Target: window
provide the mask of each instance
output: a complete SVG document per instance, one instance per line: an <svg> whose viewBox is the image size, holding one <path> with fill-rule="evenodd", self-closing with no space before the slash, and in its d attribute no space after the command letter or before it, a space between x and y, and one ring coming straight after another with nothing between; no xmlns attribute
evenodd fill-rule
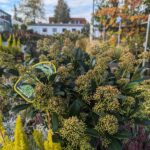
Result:
<svg viewBox="0 0 150 150"><path fill-rule="evenodd" d="M47 28L43 28L43 32L47 32Z"/></svg>
<svg viewBox="0 0 150 150"><path fill-rule="evenodd" d="M54 34L55 33L57 32L57 28L53 28L52 30Z"/></svg>
<svg viewBox="0 0 150 150"><path fill-rule="evenodd" d="M74 28L71 30L74 32L77 30Z"/></svg>
<svg viewBox="0 0 150 150"><path fill-rule="evenodd" d="M62 31L64 32L68 29L65 28L63 28Z"/></svg>
<svg viewBox="0 0 150 150"><path fill-rule="evenodd" d="M120 0L120 5L124 5L125 3L125 1L124 0Z"/></svg>

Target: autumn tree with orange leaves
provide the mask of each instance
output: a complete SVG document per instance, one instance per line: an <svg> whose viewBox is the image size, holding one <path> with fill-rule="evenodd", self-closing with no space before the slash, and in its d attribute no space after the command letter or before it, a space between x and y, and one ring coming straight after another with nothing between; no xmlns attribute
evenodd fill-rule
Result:
<svg viewBox="0 0 150 150"><path fill-rule="evenodd" d="M101 31L103 31L103 35L105 31L112 31L115 33L120 34L124 37L126 37L128 38L134 35L139 33L145 35L145 27L142 26L143 22L147 21L147 17L149 16L143 12L141 12L141 8L142 0L125 0L125 4L124 5L120 5L119 2L119 0L108 0L106 4L100 6L95 15L95 16L98 22L100 23ZM117 22L117 18L120 17L121 19L121 25L122 29L120 32L122 33L118 33L119 23Z"/></svg>

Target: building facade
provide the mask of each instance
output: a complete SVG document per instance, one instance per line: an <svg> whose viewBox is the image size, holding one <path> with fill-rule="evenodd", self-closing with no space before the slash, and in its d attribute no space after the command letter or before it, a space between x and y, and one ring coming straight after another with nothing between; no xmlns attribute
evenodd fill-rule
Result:
<svg viewBox="0 0 150 150"><path fill-rule="evenodd" d="M11 25L12 27L11 19L11 15L7 13L0 9L0 32L9 31L11 31Z"/></svg>
<svg viewBox="0 0 150 150"><path fill-rule="evenodd" d="M70 21L67 23L56 23L54 22L54 18L52 17L49 18L49 23L47 24L40 23L38 24L34 24L28 25L28 30L32 30L32 31L42 35L53 35L59 33L63 33L64 31L68 31L72 32L79 31L81 32L84 26L87 22L85 18L70 18Z"/></svg>
<svg viewBox="0 0 150 150"><path fill-rule="evenodd" d="M81 33L82 28L83 30L84 25L68 24L30 24L32 25L28 25L28 30L32 30L32 31L42 35L53 35L58 33L62 33L66 31L74 32L76 31L80 31Z"/></svg>

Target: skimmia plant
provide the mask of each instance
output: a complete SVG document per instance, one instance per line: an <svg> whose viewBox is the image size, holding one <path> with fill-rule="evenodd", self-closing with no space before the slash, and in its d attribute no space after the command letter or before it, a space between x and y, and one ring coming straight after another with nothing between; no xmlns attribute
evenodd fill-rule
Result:
<svg viewBox="0 0 150 150"><path fill-rule="evenodd" d="M24 58L21 62L14 59L15 54L10 54L15 65L11 65L11 59L7 60L7 64L1 66L1 84L0 88L2 105L1 112L4 115L10 116L11 115L6 109L21 115L24 123L24 130L22 126L20 135L26 144L22 143L24 146L23 150L26 150L26 147L32 145L32 149L47 150L95 150L93 149L102 150L130 150L136 147L136 143L142 138L139 143L143 149L148 147L148 134L149 128L145 125L149 125L149 107L150 109L149 97L150 93L149 86L150 81L145 76L143 72L142 62L143 58L149 59L149 52L143 54L139 50L136 56L135 54L129 46L121 46L117 47L110 41L103 43L101 40L91 44L81 44L78 40L81 36L76 37L67 33L67 38L52 38L41 39L37 43L37 48L36 57L33 58L32 53L28 52L24 53ZM42 62L44 61L48 61L53 63L56 67L56 73L52 74L49 78L38 73L31 72L32 79L39 79L34 89L35 91L35 99L32 103L27 102L13 91L13 87L17 79L32 71L32 66L38 62ZM3 126L0 132L4 132ZM88 43L86 39L81 39L84 41ZM10 144L14 144L12 139ZM45 142L47 135L48 133L48 138ZM33 140L25 140L29 138Z"/></svg>

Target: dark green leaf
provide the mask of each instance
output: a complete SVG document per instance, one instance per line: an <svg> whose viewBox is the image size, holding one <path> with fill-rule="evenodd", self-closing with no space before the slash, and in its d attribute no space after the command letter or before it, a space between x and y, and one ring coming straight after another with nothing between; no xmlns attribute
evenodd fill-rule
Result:
<svg viewBox="0 0 150 150"><path fill-rule="evenodd" d="M55 93L57 96L65 96L65 92L63 91L59 91Z"/></svg>
<svg viewBox="0 0 150 150"><path fill-rule="evenodd" d="M58 128L59 124L58 121L58 117L56 113L52 113L52 128L53 132L56 132Z"/></svg>
<svg viewBox="0 0 150 150"><path fill-rule="evenodd" d="M100 135L97 131L97 130L90 128L89 127L86 131L86 135L87 134L92 137L99 138L100 136Z"/></svg>
<svg viewBox="0 0 150 150"><path fill-rule="evenodd" d="M14 107L13 107L11 111L16 113L20 113L19 112L24 110L31 106L31 104L20 104L22 105L18 105Z"/></svg>
<svg viewBox="0 0 150 150"><path fill-rule="evenodd" d="M123 139L127 139L131 138L132 134L130 132L124 131L123 132L117 133L114 137L121 140Z"/></svg>
<svg viewBox="0 0 150 150"><path fill-rule="evenodd" d="M131 78L131 81L135 81L136 80L141 79L141 72L143 71L144 67L139 68L139 66L138 66L133 74Z"/></svg>
<svg viewBox="0 0 150 150"><path fill-rule="evenodd" d="M130 82L132 83L128 83L124 88L127 90L131 89L138 85L140 83L138 82Z"/></svg>
<svg viewBox="0 0 150 150"><path fill-rule="evenodd" d="M26 117L29 118L33 118L37 113L33 107L29 107L31 108L27 110L27 114Z"/></svg>
<svg viewBox="0 0 150 150"><path fill-rule="evenodd" d="M110 144L108 149L111 150L122 150L122 146L120 142L117 140L113 139L111 143L112 144Z"/></svg>
<svg viewBox="0 0 150 150"><path fill-rule="evenodd" d="M150 120L144 119L141 120L141 119L136 118L135 121L136 124L146 125L150 125Z"/></svg>
<svg viewBox="0 0 150 150"><path fill-rule="evenodd" d="M13 69L4 69L4 73L7 75L8 73L10 75L19 76L19 72L17 70Z"/></svg>
<svg viewBox="0 0 150 150"><path fill-rule="evenodd" d="M82 105L81 101L77 99L78 100L76 100L71 104L70 109L70 115L75 116L73 115L78 115L80 111Z"/></svg>

